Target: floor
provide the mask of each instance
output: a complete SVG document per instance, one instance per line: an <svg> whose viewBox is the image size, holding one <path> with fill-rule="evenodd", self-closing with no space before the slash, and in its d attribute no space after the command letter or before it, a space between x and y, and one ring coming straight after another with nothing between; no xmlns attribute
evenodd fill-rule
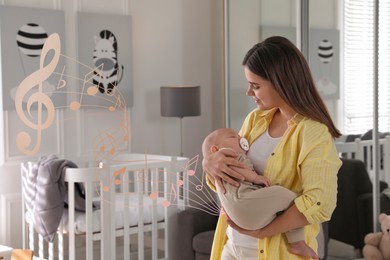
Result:
<svg viewBox="0 0 390 260"><path fill-rule="evenodd" d="M330 239L329 243L328 256L327 260L340 260L351 259L355 260L356 259L364 259L358 250L356 250L351 246L347 244L331 239Z"/></svg>

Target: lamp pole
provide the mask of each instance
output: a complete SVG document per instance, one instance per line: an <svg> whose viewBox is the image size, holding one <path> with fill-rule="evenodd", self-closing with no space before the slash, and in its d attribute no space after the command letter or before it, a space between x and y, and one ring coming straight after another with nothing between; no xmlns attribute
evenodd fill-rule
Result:
<svg viewBox="0 0 390 260"><path fill-rule="evenodd" d="M182 121L183 117L179 117L180 119L180 156L183 157L183 134L182 125Z"/></svg>

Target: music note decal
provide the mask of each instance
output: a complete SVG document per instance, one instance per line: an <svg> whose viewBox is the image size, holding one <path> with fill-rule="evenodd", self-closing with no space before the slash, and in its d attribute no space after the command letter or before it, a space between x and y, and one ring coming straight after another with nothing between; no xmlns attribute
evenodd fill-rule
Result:
<svg viewBox="0 0 390 260"><path fill-rule="evenodd" d="M203 190L204 184L204 178L205 174L206 173L202 172L202 178L201 183L202 184L198 185L195 186L196 190L201 191Z"/></svg>
<svg viewBox="0 0 390 260"><path fill-rule="evenodd" d="M55 113L55 107L50 97L43 92L43 82L50 77L55 70L60 57L60 47L61 49L60 39L58 34L51 34L46 40L41 53L39 65L39 69L25 78L16 89L15 102L15 106L17 114L23 123L36 131L36 142L32 149L28 147L31 145L31 135L24 131L18 133L16 139L16 145L25 155L34 155L39 151L42 139L42 131L50 127L54 121ZM37 113L36 118L32 118L31 108L33 104L37 104ZM54 55L46 66L45 63L49 51L53 51ZM26 115L23 100L26 95L29 95L26 107L27 111ZM45 122L43 120L43 115L45 109L47 113Z"/></svg>
<svg viewBox="0 0 390 260"><path fill-rule="evenodd" d="M117 108L122 106L121 96L120 98L119 94L116 99L115 106L109 106L109 111L113 112L116 111Z"/></svg>
<svg viewBox="0 0 390 260"><path fill-rule="evenodd" d="M88 83L91 84L91 85L87 87L87 94L91 96L92 96L96 95L98 91L98 87L97 86L92 84L91 82L95 74L99 74L103 66L103 64L101 64L101 65L95 68L86 74L84 77L82 88L80 93L80 97L78 101L74 101L70 103L69 108L72 110L79 110L82 104L83 99L85 91L85 88Z"/></svg>
<svg viewBox="0 0 390 260"><path fill-rule="evenodd" d="M176 201L177 197L176 189L175 188L173 184L171 184L171 188L170 190L169 197L168 199L163 201L162 203L163 207L168 207L172 204L171 203Z"/></svg>
<svg viewBox="0 0 390 260"><path fill-rule="evenodd" d="M64 66L60 76L60 80L58 82L57 89L61 89L66 86L67 83L66 80L63 79L64 76L65 66Z"/></svg>

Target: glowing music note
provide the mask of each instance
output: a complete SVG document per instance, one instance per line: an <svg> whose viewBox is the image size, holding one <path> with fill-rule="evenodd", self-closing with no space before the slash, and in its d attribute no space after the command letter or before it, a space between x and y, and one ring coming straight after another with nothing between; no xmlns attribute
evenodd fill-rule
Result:
<svg viewBox="0 0 390 260"><path fill-rule="evenodd" d="M120 175L123 175L126 171L126 167L123 167L115 171L114 172L112 177L114 178ZM119 185L123 182L119 179L115 179L114 182L115 185Z"/></svg>
<svg viewBox="0 0 390 260"><path fill-rule="evenodd" d="M115 106L109 106L109 111L113 112L115 111L117 107L121 107L122 106L121 97L122 96L118 95L116 101Z"/></svg>
<svg viewBox="0 0 390 260"><path fill-rule="evenodd" d="M23 80L17 88L15 98L15 105L17 114L23 123L37 132L37 137L36 144L30 151L27 147L31 145L31 136L26 132L23 131L17 134L16 141L17 146L25 155L34 155L39 151L42 138L42 130L47 129L53 123L55 114L55 107L50 97L43 93L43 82L49 78L53 73L59 61L60 55L60 39L58 34L54 33L48 37L43 46L40 58L40 64L39 69L28 76ZM34 103L37 103L37 122L35 123L28 118L24 112L23 105L23 98L27 95L29 91L33 90L38 85L37 91L30 95L27 102L27 113L31 118L31 108ZM54 51L52 59L46 66L44 65L47 55L50 50ZM45 107L47 111L46 121L42 123L43 111L43 107Z"/></svg>
<svg viewBox="0 0 390 260"><path fill-rule="evenodd" d="M127 110L125 109L123 109L123 117L121 125L120 123L120 128L122 129L124 134L122 138L124 142L128 141L129 135L128 136L129 131L128 126L129 125L128 122L128 117Z"/></svg>
<svg viewBox="0 0 390 260"><path fill-rule="evenodd" d="M189 170L187 170L187 174L190 176L194 176L195 175L195 171L191 169Z"/></svg>
<svg viewBox="0 0 390 260"><path fill-rule="evenodd" d="M112 155L114 155L116 152L115 144L114 143L116 142L115 137L108 133L106 133L107 138L110 143L111 147L110 151L108 152Z"/></svg>
<svg viewBox="0 0 390 260"><path fill-rule="evenodd" d="M67 82L66 81L62 79L64 74L65 68L65 66L64 66L62 71L61 74L60 79L57 86L57 89L60 89L66 86Z"/></svg>
<svg viewBox="0 0 390 260"><path fill-rule="evenodd" d="M151 195L150 193L149 197L151 200L155 200L159 197L158 196L157 192L151 192Z"/></svg>
<svg viewBox="0 0 390 260"><path fill-rule="evenodd" d="M169 207L171 205L171 201L175 201L177 197L176 189L175 189L173 184L171 184L171 192L169 194L169 200L164 200L162 203L163 206L165 207ZM172 200L172 194L174 198Z"/></svg>
<svg viewBox="0 0 390 260"><path fill-rule="evenodd" d="M116 153L116 149L115 145L116 141L115 137L108 133L106 133L106 139L103 138L100 132L101 131L98 131L98 135L101 142L101 145L99 149L100 152L105 152L106 148L105 144L107 139L110 144L111 148L109 151L109 154L112 155L114 155Z"/></svg>
<svg viewBox="0 0 390 260"><path fill-rule="evenodd" d="M100 75L100 73L102 69L104 64L102 64L100 65L91 71L87 73L84 77L83 84L79 101L74 101L70 103L69 108L72 110L79 110L81 106L84 93L85 86L88 82L92 81L91 80L94 76L96 74ZM97 87L93 85L87 88L87 94L90 95L95 95L97 92Z"/></svg>
<svg viewBox="0 0 390 260"><path fill-rule="evenodd" d="M162 203L162 206L166 208L170 206L171 204L172 203L168 200L164 200Z"/></svg>
<svg viewBox="0 0 390 260"><path fill-rule="evenodd" d="M195 187L197 191L202 191L204 186L204 178L205 174L206 173L202 172L202 180L200 185L196 185Z"/></svg>
<svg viewBox="0 0 390 260"><path fill-rule="evenodd" d="M183 186L184 183L183 180L177 180L176 184L178 187Z"/></svg>
<svg viewBox="0 0 390 260"><path fill-rule="evenodd" d="M100 133L100 131L98 131L98 135L100 140L102 144L99 148L100 153L101 152L104 152L105 150L105 142Z"/></svg>
<svg viewBox="0 0 390 260"><path fill-rule="evenodd" d="M199 157L199 155L197 155L187 162L185 169L187 174L190 176L194 176L196 171L197 166ZM194 169L189 169L192 168Z"/></svg>
<svg viewBox="0 0 390 260"><path fill-rule="evenodd" d="M113 177L117 177L116 176L124 174L126 171L126 167L122 167L124 168L119 169L114 172Z"/></svg>
<svg viewBox="0 0 390 260"><path fill-rule="evenodd" d="M120 126L121 129L123 130L124 134L122 138L122 140L126 142L126 140L127 142L129 137L128 134L128 130L127 126L126 126L122 123Z"/></svg>

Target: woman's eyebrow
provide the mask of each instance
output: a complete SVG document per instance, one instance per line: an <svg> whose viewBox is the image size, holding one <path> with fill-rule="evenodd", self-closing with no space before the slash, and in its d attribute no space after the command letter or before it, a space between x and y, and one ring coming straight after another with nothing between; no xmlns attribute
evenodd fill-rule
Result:
<svg viewBox="0 0 390 260"><path fill-rule="evenodd" d="M261 85L258 83L249 81L248 80L249 84L254 85Z"/></svg>

